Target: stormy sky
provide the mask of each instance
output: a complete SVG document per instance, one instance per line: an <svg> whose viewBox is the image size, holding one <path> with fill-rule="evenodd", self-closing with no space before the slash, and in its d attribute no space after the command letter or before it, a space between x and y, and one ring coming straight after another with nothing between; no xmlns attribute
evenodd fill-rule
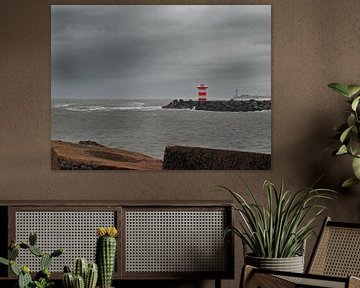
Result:
<svg viewBox="0 0 360 288"><path fill-rule="evenodd" d="M52 98L182 98L186 99L196 97L196 86L203 81L209 86L209 99L231 98L237 88L240 94L271 95L271 5L216 5L212 6L176 5L52 5L51 12L52 31L51 44Z"/></svg>

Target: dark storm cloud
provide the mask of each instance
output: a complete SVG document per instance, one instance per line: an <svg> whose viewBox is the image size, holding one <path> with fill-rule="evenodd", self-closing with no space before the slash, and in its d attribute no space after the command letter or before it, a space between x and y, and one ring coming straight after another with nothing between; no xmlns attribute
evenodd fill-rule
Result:
<svg viewBox="0 0 360 288"><path fill-rule="evenodd" d="M270 95L271 61L271 33L270 6L169 6L129 6L125 5L115 6L82 6L52 5L52 97L105 97L109 98L120 97L124 98L135 97L181 97L194 96L194 86L204 80L209 86L209 92L216 97L230 98L236 89L245 94Z"/></svg>

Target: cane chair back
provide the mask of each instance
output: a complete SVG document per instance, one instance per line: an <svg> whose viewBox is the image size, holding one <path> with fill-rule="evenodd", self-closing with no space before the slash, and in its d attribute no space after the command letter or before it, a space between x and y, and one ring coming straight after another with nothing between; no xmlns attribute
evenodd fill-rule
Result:
<svg viewBox="0 0 360 288"><path fill-rule="evenodd" d="M360 277L360 224L333 222L328 218L323 226L322 231L307 270L307 273L320 275L335 276L340 276L344 277L353 276Z"/></svg>
<svg viewBox="0 0 360 288"><path fill-rule="evenodd" d="M304 287L349 288L360 288L360 223L353 223L333 222L330 218L326 218L323 225L305 274L258 269L248 265L244 266L241 280L240 287L245 288L271 288L276 287L291 288Z"/></svg>

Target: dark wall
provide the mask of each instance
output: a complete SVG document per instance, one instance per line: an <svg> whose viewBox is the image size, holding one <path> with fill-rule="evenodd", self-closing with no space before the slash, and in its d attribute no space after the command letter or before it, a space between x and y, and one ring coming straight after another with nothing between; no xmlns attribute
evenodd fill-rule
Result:
<svg viewBox="0 0 360 288"><path fill-rule="evenodd" d="M350 159L333 157L324 149L331 144L332 128L343 116L346 105L343 99L329 90L327 84L335 81L351 83L360 83L360 22L356 20L360 14L360 2L356 0L321 0L225 1L197 1L196 4L272 4L272 95L273 99L272 122L272 171L262 171L217 172L211 171L122 172L116 171L50 171L50 4L93 4L101 1L58 1L0 0L0 200L52 199L83 200L95 199L142 200L209 200L230 199L227 195L211 189L211 184L221 184L234 188L241 186L237 175L243 176L263 201L265 196L261 189L263 180L269 179L278 184L283 178L287 187L294 190L309 184L325 172L321 185L339 190L338 199L331 204L328 214L338 220L360 222L360 186L345 191L339 188L342 181L351 174ZM238 272L236 281L226 281L225 287L237 287L239 276ZM140 3L170 4L176 2L148 0ZM235 252L238 259L236 269L240 271L241 259L240 252ZM119 1L102 1L109 4L126 3ZM194 4L194 1L183 1L182 4ZM211 282L201 286L212 286ZM128 1L127 4L140 2Z"/></svg>

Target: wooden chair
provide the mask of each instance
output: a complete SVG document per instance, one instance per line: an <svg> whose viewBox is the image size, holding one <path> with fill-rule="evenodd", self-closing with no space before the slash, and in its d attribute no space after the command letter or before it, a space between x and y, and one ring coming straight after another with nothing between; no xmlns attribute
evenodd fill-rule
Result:
<svg viewBox="0 0 360 288"><path fill-rule="evenodd" d="M240 287L245 288L249 288L298 287L312 287L351 288L360 287L360 248L360 224L351 223L333 222L330 218L326 218L323 225L305 274L286 272L282 272L260 269L247 265L243 268Z"/></svg>

